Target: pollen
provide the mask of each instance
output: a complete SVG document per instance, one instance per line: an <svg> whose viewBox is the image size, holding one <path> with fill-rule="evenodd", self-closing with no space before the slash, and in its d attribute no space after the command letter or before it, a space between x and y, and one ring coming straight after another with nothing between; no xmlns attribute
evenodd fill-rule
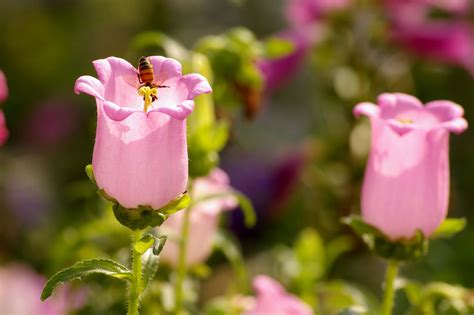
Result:
<svg viewBox="0 0 474 315"><path fill-rule="evenodd" d="M143 109L145 113L146 113L153 102L153 101L157 99L158 91L158 89L154 87L152 88L148 86L143 86L138 89L138 95L143 97L144 103L144 107Z"/></svg>

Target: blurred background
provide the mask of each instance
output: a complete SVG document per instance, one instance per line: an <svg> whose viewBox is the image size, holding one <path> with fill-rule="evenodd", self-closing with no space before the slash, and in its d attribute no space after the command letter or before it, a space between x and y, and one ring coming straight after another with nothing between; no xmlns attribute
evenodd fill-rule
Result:
<svg viewBox="0 0 474 315"><path fill-rule="evenodd" d="M372 256L365 247L339 219L359 210L359 193L369 146L370 129L366 119L355 120L351 109L360 101L374 102L381 92L403 92L415 95L423 102L440 99L449 99L463 106L469 123L474 121L474 72L473 3L466 0L463 7L435 4L413 4L415 1L380 1L200 0L191 1L123 0L1 0L0 5L0 68L7 78L9 93L2 106L10 134L7 142L0 150L0 266L25 268L41 279L79 260L97 256L112 257L126 263L128 258L129 231L114 221L109 205L96 195L96 189L87 178L83 168L91 162L95 133L96 113L94 100L90 96L73 94L74 81L81 75L96 75L91 61L109 56L123 57L135 65L140 55L164 54L180 59L183 50L201 53L209 59L214 77L213 101L217 117L229 125L229 141L220 154L220 166L229 174L231 185L251 198L259 220L253 228L245 228L242 212L234 211L224 214L221 227L242 254L242 260L217 249L206 263L195 267L192 274L201 289L186 297L191 309L208 310L209 314L218 314L220 300L234 293L248 294L251 290L233 287L232 270L242 263L249 275L264 273L273 276L323 314L335 314L347 306L361 304L374 311L380 295L384 269L383 261ZM402 268L402 276L412 279L419 290L430 282L439 281L468 289L474 287L474 217L472 197L474 193L474 133L470 128L465 134L451 137L451 196L449 217L467 217L468 227L453 239L433 241L426 258ZM81 300L69 311L79 314L123 314L123 284L93 276L81 290L76 282L72 284L75 300ZM169 266L162 266L143 313L152 312L153 307L166 309L166 297ZM411 297L408 291L398 293L396 314L406 314Z"/></svg>

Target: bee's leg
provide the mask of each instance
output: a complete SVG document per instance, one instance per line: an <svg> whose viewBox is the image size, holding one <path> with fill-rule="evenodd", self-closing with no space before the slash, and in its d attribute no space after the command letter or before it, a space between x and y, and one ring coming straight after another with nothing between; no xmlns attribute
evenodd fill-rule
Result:
<svg viewBox="0 0 474 315"><path fill-rule="evenodd" d="M155 87L162 88L170 88L170 86L164 85L158 85Z"/></svg>
<svg viewBox="0 0 474 315"><path fill-rule="evenodd" d="M139 74L140 73L137 73L137 77L140 84L144 84L143 83Z"/></svg>

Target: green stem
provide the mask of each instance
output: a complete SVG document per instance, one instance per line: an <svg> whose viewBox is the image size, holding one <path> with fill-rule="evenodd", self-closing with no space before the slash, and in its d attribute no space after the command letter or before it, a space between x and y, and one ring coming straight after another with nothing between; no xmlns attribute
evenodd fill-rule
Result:
<svg viewBox="0 0 474 315"><path fill-rule="evenodd" d="M187 260L187 244L189 236L190 215L192 208L188 208L181 211L185 211L181 229L181 233L179 243L179 256L177 270L177 277L175 285L175 306L174 315L180 315L183 305L183 286L187 271L186 258Z"/></svg>
<svg viewBox="0 0 474 315"><path fill-rule="evenodd" d="M386 271L385 281L384 296L382 307L382 311L381 315L391 315L394 303L394 299L395 293L394 283L396 278L399 267L399 262L395 260L389 260L388 265Z"/></svg>
<svg viewBox="0 0 474 315"><path fill-rule="evenodd" d="M142 288L142 263L141 254L135 250L135 244L140 240L142 236L142 230L138 230L133 232L132 257L132 266L133 278L130 284L129 292L128 315L139 315L139 298Z"/></svg>

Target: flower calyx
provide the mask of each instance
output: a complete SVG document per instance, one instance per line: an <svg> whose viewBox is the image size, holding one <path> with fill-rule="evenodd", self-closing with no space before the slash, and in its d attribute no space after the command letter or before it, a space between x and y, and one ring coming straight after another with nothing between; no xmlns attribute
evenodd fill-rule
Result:
<svg viewBox="0 0 474 315"><path fill-rule="evenodd" d="M184 192L164 206L158 209L155 209L148 205L140 205L135 208L128 208L124 207L114 198L106 193L104 189L99 189L97 192L101 197L113 203L113 211L116 218L121 224L133 230L141 230L146 228L159 226L172 214L180 210L187 208L191 204L191 199L188 193ZM92 165L86 165L86 172L90 180L96 185L95 177L94 177Z"/></svg>

